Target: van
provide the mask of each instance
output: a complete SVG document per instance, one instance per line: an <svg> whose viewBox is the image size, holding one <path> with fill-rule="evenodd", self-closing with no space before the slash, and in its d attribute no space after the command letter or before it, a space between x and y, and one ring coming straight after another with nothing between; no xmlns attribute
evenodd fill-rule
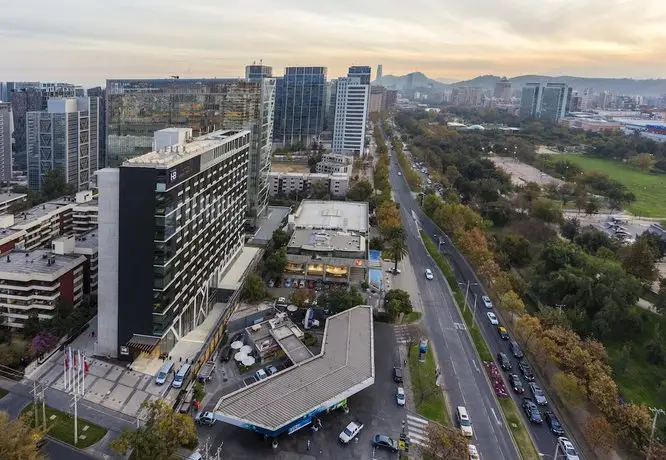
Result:
<svg viewBox="0 0 666 460"><path fill-rule="evenodd" d="M460 428L463 435L469 437L473 436L473 431L470 419L466 409L464 406L458 406L456 410L456 416L457 422Z"/></svg>
<svg viewBox="0 0 666 460"><path fill-rule="evenodd" d="M161 385L165 383L174 366L174 362L171 360L167 360L160 369L155 377L155 382L157 385Z"/></svg>
<svg viewBox="0 0 666 460"><path fill-rule="evenodd" d="M172 385L173 388L178 389L182 387L183 383L189 374L191 369L191 364L184 364L179 370L174 378Z"/></svg>

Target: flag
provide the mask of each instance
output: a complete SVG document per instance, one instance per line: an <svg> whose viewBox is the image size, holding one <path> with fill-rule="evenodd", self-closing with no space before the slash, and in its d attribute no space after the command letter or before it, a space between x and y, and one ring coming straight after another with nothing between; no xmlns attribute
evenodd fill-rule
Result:
<svg viewBox="0 0 666 460"><path fill-rule="evenodd" d="M83 360L84 366L84 372L87 373L89 372L89 365L85 356L84 357L84 362Z"/></svg>
<svg viewBox="0 0 666 460"><path fill-rule="evenodd" d="M65 351L64 349L64 361L65 369L68 370L69 368L69 362L66 349Z"/></svg>
<svg viewBox="0 0 666 460"><path fill-rule="evenodd" d="M78 369L77 355L78 354L74 353L73 366L73 368L75 372L79 370Z"/></svg>

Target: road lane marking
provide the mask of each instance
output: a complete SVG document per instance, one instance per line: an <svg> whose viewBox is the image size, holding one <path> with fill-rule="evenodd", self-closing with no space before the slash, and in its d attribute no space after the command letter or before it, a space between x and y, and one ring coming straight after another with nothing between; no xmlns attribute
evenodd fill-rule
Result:
<svg viewBox="0 0 666 460"><path fill-rule="evenodd" d="M501 425L501 421L498 418L493 408L491 408L491 411L498 425Z"/></svg>
<svg viewBox="0 0 666 460"><path fill-rule="evenodd" d="M472 362L477 372L481 372L480 371L477 365L475 360L473 358Z"/></svg>

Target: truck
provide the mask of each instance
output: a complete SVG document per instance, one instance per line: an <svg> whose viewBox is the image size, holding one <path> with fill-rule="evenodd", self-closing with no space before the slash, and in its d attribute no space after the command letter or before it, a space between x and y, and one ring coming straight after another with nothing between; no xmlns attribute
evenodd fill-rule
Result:
<svg viewBox="0 0 666 460"><path fill-rule="evenodd" d="M202 383L210 382L212 380L216 366L216 362L213 360L209 360L203 364L198 374L198 380Z"/></svg>
<svg viewBox="0 0 666 460"><path fill-rule="evenodd" d="M360 421L357 420L350 422L340 434L339 439L342 443L347 444L353 439L357 436L364 426Z"/></svg>

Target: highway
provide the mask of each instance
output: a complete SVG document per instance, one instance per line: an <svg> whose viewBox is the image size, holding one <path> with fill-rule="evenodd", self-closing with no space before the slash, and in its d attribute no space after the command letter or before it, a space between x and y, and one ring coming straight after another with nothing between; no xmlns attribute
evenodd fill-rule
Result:
<svg viewBox="0 0 666 460"><path fill-rule="evenodd" d="M413 197L404 177L396 175L400 167L394 153L392 153L391 181L396 201L400 202L403 219L407 216L415 215L421 227L436 244L440 238L444 241L440 246L440 250L451 266L464 294L469 280L468 304L472 306L476 297L476 321L479 325L493 356L500 352L505 352L512 361L513 368L511 372L520 375L518 367L518 360L513 357L508 348L508 343L499 337L496 326L491 325L486 315L489 310L483 304L481 297L487 294L472 268L464 257L451 243L451 239L443 232L423 213ZM527 421L521 406L523 397L531 397L527 383L521 378L526 391L524 395L518 395L513 392L503 371L508 392L516 403L525 423L529 430L539 453L545 454L547 459L554 452L557 438L550 431L545 421L540 425L531 424ZM461 321L455 305L448 306L452 301L447 294L446 302L447 310L451 310L450 315ZM424 263L432 265L432 269L438 273L437 284L446 281L431 259L427 259ZM540 411L550 410L558 414L558 418L563 425L563 421L555 407L549 402L548 407L540 407ZM484 393L488 393L493 399L493 389L485 383ZM472 421L478 422L478 416L474 419L475 411L471 412ZM415 267L416 272L420 269L422 273L427 266ZM471 350L465 359L470 360L474 355ZM411 237L414 225L407 227ZM419 242L421 252L426 251ZM426 317L426 324L430 326L430 320ZM409 250L411 255L413 250L411 244ZM497 308L491 309L497 314ZM488 418L493 419L492 413ZM571 441L576 442L570 437Z"/></svg>
<svg viewBox="0 0 666 460"><path fill-rule="evenodd" d="M464 322L455 304L446 280L427 252L420 239L419 230L412 211L418 216L420 212L403 177L397 175L397 161L393 157L390 178L395 200L399 202L402 221L404 225L410 260L414 268L420 294L424 309L424 323L436 352L450 406L454 408L463 404L467 409L474 429L474 438L470 442L476 445L483 459L490 460L512 460L520 458L517 449L507 428L482 365L478 360L470 338L464 327ZM430 281L425 279L424 273L426 268L431 268L435 278Z"/></svg>

